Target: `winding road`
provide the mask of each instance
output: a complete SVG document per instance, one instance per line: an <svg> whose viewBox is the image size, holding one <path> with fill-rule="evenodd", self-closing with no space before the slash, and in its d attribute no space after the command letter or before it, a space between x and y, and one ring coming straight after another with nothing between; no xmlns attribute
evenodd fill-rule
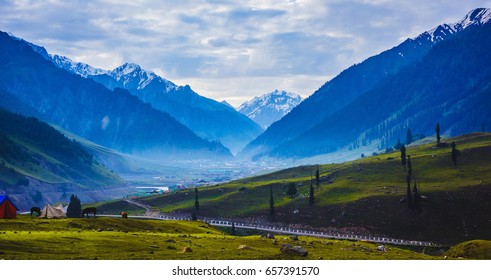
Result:
<svg viewBox="0 0 491 280"><path fill-rule="evenodd" d="M353 234L346 234L331 232L325 232L291 228L287 227L278 227L266 225L235 222L220 219L210 218L205 218L200 220L214 226L231 227L233 223L236 228L260 230L280 234L305 236L309 236L333 239L355 240L366 241L383 244L388 244L409 246L432 247L439 247L439 245L431 242L399 239L386 237L369 236ZM129 218L167 220L191 220L190 217L178 216L161 213L159 211L153 210L150 206L125 198L127 202L146 209L146 216L129 216ZM118 215L101 215L99 216L116 217L121 217Z"/></svg>

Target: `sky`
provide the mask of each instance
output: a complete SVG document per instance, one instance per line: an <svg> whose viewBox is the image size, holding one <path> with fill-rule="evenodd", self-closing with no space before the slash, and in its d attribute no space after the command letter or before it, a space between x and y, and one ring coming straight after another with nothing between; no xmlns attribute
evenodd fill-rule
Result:
<svg viewBox="0 0 491 280"><path fill-rule="evenodd" d="M198 94L220 101L225 100L237 107L243 102L276 89L286 90L307 97L329 80L350 66L379 53L442 23L452 23L460 20L472 9L480 7L491 7L491 1L419 0L249 0L237 1L215 0L168 0L158 1L142 0L124 1L116 0L78 1L0 0L0 30L45 47L49 53L67 56L76 62L83 62L102 69L113 69L126 62L136 63L179 85L190 85Z"/></svg>

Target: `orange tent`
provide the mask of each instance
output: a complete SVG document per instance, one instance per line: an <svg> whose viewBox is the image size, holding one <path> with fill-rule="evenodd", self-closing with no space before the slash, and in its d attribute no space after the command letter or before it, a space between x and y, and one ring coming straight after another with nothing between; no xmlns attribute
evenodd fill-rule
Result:
<svg viewBox="0 0 491 280"><path fill-rule="evenodd" d="M0 195L0 218L16 218L17 213L15 212L19 210L17 208L8 197L9 196L4 195Z"/></svg>

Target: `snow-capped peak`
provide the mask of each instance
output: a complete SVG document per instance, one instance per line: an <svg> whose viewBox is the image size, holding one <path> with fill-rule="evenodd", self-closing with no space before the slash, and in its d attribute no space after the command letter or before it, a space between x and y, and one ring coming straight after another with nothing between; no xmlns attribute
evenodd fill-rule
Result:
<svg viewBox="0 0 491 280"><path fill-rule="evenodd" d="M285 90L275 90L275 91L262 95L242 104L237 110L251 119L263 127L266 128L274 122L280 119L303 101L302 97L294 93L283 91Z"/></svg>
<svg viewBox="0 0 491 280"><path fill-rule="evenodd" d="M167 93L172 89L176 89L177 87L174 83L159 76L153 72L142 69L138 64L132 63L126 63L122 65L109 72L108 75L114 78L117 82L122 82L125 88L131 88L142 89L146 87L153 81L160 83L165 85L166 91Z"/></svg>
<svg viewBox="0 0 491 280"><path fill-rule="evenodd" d="M478 8L471 11L461 20L457 22L449 24L443 24L421 34L414 39L423 38L428 38L430 41L435 43L443 40L449 35L451 35L461 31L471 26L483 25L491 21L491 9L487 8Z"/></svg>
<svg viewBox="0 0 491 280"><path fill-rule="evenodd" d="M60 68L64 69L72 73L74 73L83 77L87 77L93 75L97 75L106 74L110 71L104 69L96 68L84 63L79 62L75 62L68 58L64 56L56 55L49 54L49 58L50 58L52 62Z"/></svg>

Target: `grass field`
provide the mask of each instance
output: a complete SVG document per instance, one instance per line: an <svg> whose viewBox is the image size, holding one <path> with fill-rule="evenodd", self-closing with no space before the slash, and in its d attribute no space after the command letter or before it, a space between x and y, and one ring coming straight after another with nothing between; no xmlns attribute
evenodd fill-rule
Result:
<svg viewBox="0 0 491 280"><path fill-rule="evenodd" d="M191 259L195 260L246 259L300 259L323 260L364 259L443 259L442 255L437 257L389 246L385 253L377 249L377 244L365 242L357 242L304 237L299 237L299 241L292 241L289 236L278 236L274 239L265 238L258 235L246 236L232 236L201 222L154 221L146 220L108 218L82 219L41 219L21 216L17 219L0 220L0 259L45 260L68 259L107 259L111 260L126 259ZM308 256L304 257L281 254L280 247L285 243L301 246L308 250ZM183 248L190 248L193 252L183 252ZM242 245L246 245L245 249L238 249Z"/></svg>

